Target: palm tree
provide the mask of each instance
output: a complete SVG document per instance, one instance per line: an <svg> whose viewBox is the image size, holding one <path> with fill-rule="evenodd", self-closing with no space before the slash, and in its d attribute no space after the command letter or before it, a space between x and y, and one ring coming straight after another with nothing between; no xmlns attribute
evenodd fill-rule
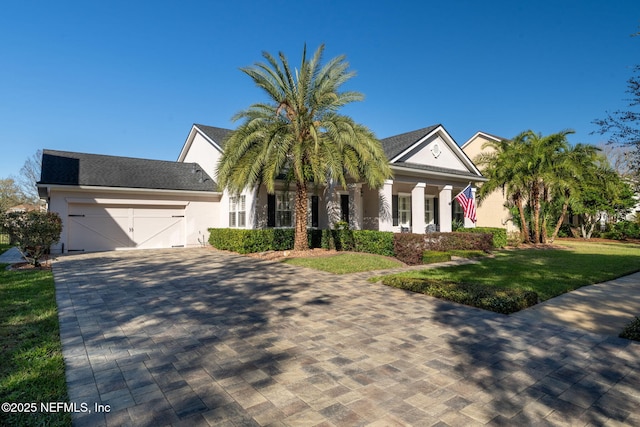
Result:
<svg viewBox="0 0 640 427"><path fill-rule="evenodd" d="M525 132L525 136L522 141L525 145L524 156L521 160L525 166L524 171L530 181L531 190L530 192L531 198L530 202L532 206L534 243L545 242L547 238L546 221L543 217L541 225L541 213L543 201L547 201L550 196L550 184L559 180L555 166L561 163L569 147L566 136L575 132L571 130L566 130L546 136L529 131Z"/></svg>
<svg viewBox="0 0 640 427"><path fill-rule="evenodd" d="M324 45L320 45L311 59L307 58L305 45L299 70L292 70L284 53L279 53L279 61L267 52L262 53L266 62L241 69L268 95L269 101L252 105L234 116L234 121L244 120L229 137L217 169L218 184L232 192L240 192L246 188L264 184L268 193L274 194L276 180L284 174L295 184L295 235L294 250L308 249L307 222L308 184L323 185L334 183L346 186L347 178L366 182L371 188L379 188L392 173L380 143L370 130L347 116L337 113L340 108L352 102L362 100L364 95L353 91L339 92L340 87L356 74L349 71L345 56L337 56L321 66Z"/></svg>
<svg viewBox="0 0 640 427"><path fill-rule="evenodd" d="M523 241L528 242L532 236L534 243L546 242L547 238L546 225L547 217L543 213L543 204L548 204L552 195L553 185L561 183L557 165L562 164L564 158L569 147L566 137L573 130L567 130L546 136L528 130L521 133L512 139L486 143L482 148L494 148L489 153L479 157L478 164L484 167L483 172L488 179L481 187L478 195L480 202L498 188L502 188L508 198L518 209L521 228L521 236ZM531 236L530 233L526 212L527 204L531 211Z"/></svg>
<svg viewBox="0 0 640 427"><path fill-rule="evenodd" d="M490 194L496 190L501 188L507 199L518 209L520 222L521 240L525 242L529 241L529 231L525 213L525 203L527 199L528 181L520 169L522 165L521 161L523 157L521 151L523 145L518 142L524 137L524 133L511 140L490 141L483 145L483 150L488 148L491 150L479 156L476 160L477 164L483 169L483 174L488 178L487 182L483 183L478 192L478 199L480 203Z"/></svg>

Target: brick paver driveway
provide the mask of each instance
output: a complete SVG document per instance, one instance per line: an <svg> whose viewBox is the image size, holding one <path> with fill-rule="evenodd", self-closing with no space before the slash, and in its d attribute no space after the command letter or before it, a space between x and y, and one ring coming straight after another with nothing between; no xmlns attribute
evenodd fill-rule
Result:
<svg viewBox="0 0 640 427"><path fill-rule="evenodd" d="M629 341L522 321L363 281L355 276L338 276L201 249L101 253L60 258L54 267L70 402L87 403L92 412L74 414L76 425L302 425L349 426L440 425L463 426L489 424L600 425L612 420L631 425L640 425L640 345ZM94 413L94 404L110 405L109 413Z"/></svg>

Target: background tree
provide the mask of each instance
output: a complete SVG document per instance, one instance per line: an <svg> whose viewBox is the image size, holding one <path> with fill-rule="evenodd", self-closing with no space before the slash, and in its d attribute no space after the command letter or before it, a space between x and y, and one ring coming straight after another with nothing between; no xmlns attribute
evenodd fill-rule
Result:
<svg viewBox="0 0 640 427"><path fill-rule="evenodd" d="M356 74L350 72L344 56L339 56L321 65L324 48L322 44L309 60L304 47L300 69L293 72L283 52L278 55L279 61L267 52L263 53L266 62L242 69L268 96L268 102L255 104L234 116L234 120L244 120L229 137L217 169L217 179L220 185L236 193L263 183L270 194L275 193L275 181L284 174L295 184L295 250L308 249L307 226L308 184L323 185L335 183L345 186L348 178L364 181L373 188L379 188L392 174L379 141L369 129L353 121L350 117L338 114L340 108L352 102L362 100L364 95L351 91L340 92L340 87Z"/></svg>
<svg viewBox="0 0 640 427"><path fill-rule="evenodd" d="M640 167L640 65L633 66L632 75L627 82L627 88L626 92L630 95L628 108L624 110L618 110L611 112L606 112L606 117L602 119L598 119L593 122L600 128L592 133L608 135L609 139L608 143L618 146L625 146L631 148L630 154L630 158L636 178L638 178ZM632 35L633 36L639 36L640 32Z"/></svg>
<svg viewBox="0 0 640 427"><path fill-rule="evenodd" d="M590 238L597 224L604 219L605 214L614 218L622 215L635 204L631 187L607 163L603 162L602 164L593 164L587 172L583 174L579 182L580 197L573 206L573 212L580 216L580 229L582 237L586 239Z"/></svg>
<svg viewBox="0 0 640 427"><path fill-rule="evenodd" d="M0 213L4 213L8 209L12 207L26 202L26 197L14 179L10 178L0 179Z"/></svg>
<svg viewBox="0 0 640 427"><path fill-rule="evenodd" d="M34 154L26 160L20 171L19 177L17 179L17 183L29 203L36 205L40 203L40 199L37 191L36 182L40 180L42 157L42 150L37 150L35 154Z"/></svg>

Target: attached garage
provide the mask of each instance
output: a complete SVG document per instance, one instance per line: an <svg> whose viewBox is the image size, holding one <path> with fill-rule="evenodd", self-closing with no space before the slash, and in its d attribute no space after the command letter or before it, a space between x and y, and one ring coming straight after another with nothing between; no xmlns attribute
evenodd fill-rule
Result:
<svg viewBox="0 0 640 427"><path fill-rule="evenodd" d="M66 253L137 249L172 248L203 245L208 237L207 229L214 224L221 195L216 189L215 183L197 164L172 162L45 150L43 154L42 175L38 185L41 197L46 197L50 211L57 212L63 220L63 233L56 251Z"/></svg>

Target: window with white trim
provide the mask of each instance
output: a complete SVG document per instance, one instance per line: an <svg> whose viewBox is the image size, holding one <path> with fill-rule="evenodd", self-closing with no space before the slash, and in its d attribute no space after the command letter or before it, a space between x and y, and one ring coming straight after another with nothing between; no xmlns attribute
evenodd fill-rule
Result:
<svg viewBox="0 0 640 427"><path fill-rule="evenodd" d="M236 196L229 196L229 228L241 228L246 226L246 195L238 195Z"/></svg>
<svg viewBox="0 0 640 427"><path fill-rule="evenodd" d="M293 216L292 205L292 201L289 193L276 193L275 220L275 227L292 227L293 225L292 220Z"/></svg>
<svg viewBox="0 0 640 427"><path fill-rule="evenodd" d="M399 225L405 227L411 227L411 195L406 195L398 194L398 215Z"/></svg>
<svg viewBox="0 0 640 427"><path fill-rule="evenodd" d="M425 225L434 224L435 224L434 205L434 198L432 197L427 197L429 198L425 198Z"/></svg>

